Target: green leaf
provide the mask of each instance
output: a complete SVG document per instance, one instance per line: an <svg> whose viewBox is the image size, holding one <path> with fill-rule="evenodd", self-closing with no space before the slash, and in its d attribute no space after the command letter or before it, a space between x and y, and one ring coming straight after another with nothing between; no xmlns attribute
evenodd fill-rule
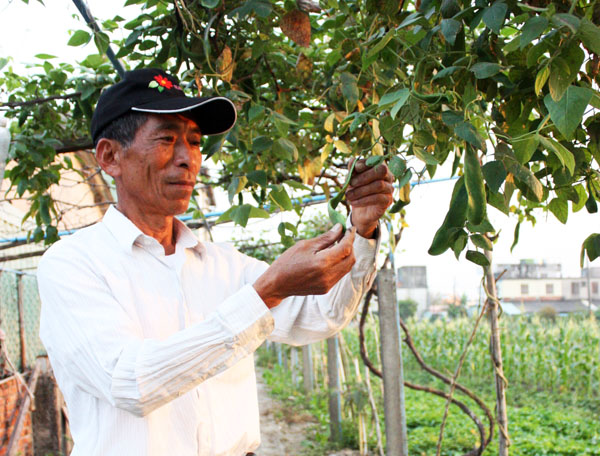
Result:
<svg viewBox="0 0 600 456"><path fill-rule="evenodd" d="M511 140L511 141L515 155L518 161L523 164L527 163L531 158L537 149L539 144L540 139L537 134L529 134L525 136L518 139Z"/></svg>
<svg viewBox="0 0 600 456"><path fill-rule="evenodd" d="M550 68L547 64L543 69L539 71L536 77L535 84L535 93L538 97L539 96L550 75Z"/></svg>
<svg viewBox="0 0 600 456"><path fill-rule="evenodd" d="M476 251L472 250L468 250L466 254L466 259L480 266L485 267L489 266L490 265L489 261L483 253Z"/></svg>
<svg viewBox="0 0 600 456"><path fill-rule="evenodd" d="M580 19L575 16L571 14L565 13L559 13L552 16L552 22L556 25L560 27L565 26L569 28L574 35L578 31L580 24Z"/></svg>
<svg viewBox="0 0 600 456"><path fill-rule="evenodd" d="M214 8L219 5L219 4L221 0L201 0L201 2L202 6L203 6L210 9Z"/></svg>
<svg viewBox="0 0 600 456"><path fill-rule="evenodd" d="M52 59L56 58L56 56L48 54L42 53L40 54L36 54L35 57L36 58L44 60Z"/></svg>
<svg viewBox="0 0 600 456"><path fill-rule="evenodd" d="M470 236L470 239L476 247L478 247L484 250L493 250L493 246L490 240L486 237L481 234L474 234Z"/></svg>
<svg viewBox="0 0 600 456"><path fill-rule="evenodd" d="M544 99L544 103L549 112L552 121L557 128L567 140L571 140L576 129L580 125L584 112L592 97L593 93L590 89L574 86L569 86L564 95L558 102L551 95L547 95Z"/></svg>
<svg viewBox="0 0 600 456"><path fill-rule="evenodd" d="M587 194L584 186L580 184L579 184L574 187L578 197L578 201L577 203L573 202L572 205L572 211L575 213L582 209L585 205L586 202L588 198L588 194Z"/></svg>
<svg viewBox="0 0 600 456"><path fill-rule="evenodd" d="M267 185L267 175L265 171L263 170L257 170L247 173L246 176L249 181L257 184L262 187L266 187Z"/></svg>
<svg viewBox="0 0 600 456"><path fill-rule="evenodd" d="M583 18L580 23L580 25L578 33L586 47L591 51L599 55L600 55L600 28L586 18Z"/></svg>
<svg viewBox="0 0 600 456"><path fill-rule="evenodd" d="M590 263L600 256L600 234L594 233L587 237L583 243L582 246L580 258L580 267L583 268L584 266L584 256L586 252Z"/></svg>
<svg viewBox="0 0 600 456"><path fill-rule="evenodd" d="M328 215L333 225L340 223L345 230L345 227L346 217L345 217L334 209L331 204L331 199L328 204Z"/></svg>
<svg viewBox="0 0 600 456"><path fill-rule="evenodd" d="M520 49L524 49L527 45L540 36L548 26L549 22L544 16L531 16L525 23L521 31L520 41L519 45Z"/></svg>
<svg viewBox="0 0 600 456"><path fill-rule="evenodd" d="M508 9L507 5L502 1L497 1L487 8L485 10L483 14L482 19L486 26L494 32L494 33L498 34L500 33L500 29L504 22L505 17Z"/></svg>
<svg viewBox="0 0 600 456"><path fill-rule="evenodd" d="M287 192L283 186L275 186L270 193L269 196L276 205L285 211L293 209L293 205L291 200Z"/></svg>
<svg viewBox="0 0 600 456"><path fill-rule="evenodd" d="M575 159L573 154L566 148L561 144L551 138L540 136L539 138L541 143L546 149L554 154L558 158L562 165L564 167L568 170L571 175L574 175L575 163Z"/></svg>
<svg viewBox="0 0 600 456"><path fill-rule="evenodd" d="M240 177L234 177L228 187L228 194L229 202L232 203L234 197L244 189L248 179L244 176Z"/></svg>
<svg viewBox="0 0 600 456"><path fill-rule="evenodd" d="M493 193L497 193L506 178L507 174L503 164L499 161L491 161L482 166L482 172L485 179L490 189Z"/></svg>
<svg viewBox="0 0 600 456"><path fill-rule="evenodd" d="M435 158L435 156L427 152L423 148L419 147L415 147L413 150L416 157L418 158L426 164L429 165L438 165L439 161Z"/></svg>
<svg viewBox="0 0 600 456"><path fill-rule="evenodd" d="M392 156L389 162L389 168L393 175L397 178L401 177L405 173L406 169L406 161L401 158L402 157L396 156Z"/></svg>
<svg viewBox="0 0 600 456"><path fill-rule="evenodd" d="M410 95L410 91L408 88L404 88L397 91L386 93L379 101L378 106L381 110L390 106L397 103L401 102L404 104Z"/></svg>
<svg viewBox="0 0 600 456"><path fill-rule="evenodd" d="M515 183L521 183L529 189L529 192L525 194L526 197L530 197L536 202L541 202L544 197L544 188L541 183L531 171L531 170L519 163L512 151L505 143L500 143L496 148L496 158L502 161L507 172L512 173L516 181Z"/></svg>
<svg viewBox="0 0 600 456"><path fill-rule="evenodd" d="M49 197L46 195L39 197L39 211L42 222L46 225L51 225L51 221L49 205Z"/></svg>
<svg viewBox="0 0 600 456"><path fill-rule="evenodd" d="M68 42L67 44L70 46L78 46L86 44L91 40L91 34L83 30L77 30L71 37Z"/></svg>
<svg viewBox="0 0 600 456"><path fill-rule="evenodd" d="M560 57L556 57L552 62L548 84L549 86L550 94L555 101L560 100L572 82L571 72L565 60Z"/></svg>
<svg viewBox="0 0 600 456"><path fill-rule="evenodd" d="M479 134L475 128L471 123L463 121L455 126L454 129L455 134L466 141L473 146L481 150L485 150L485 145L482 139Z"/></svg>
<svg viewBox="0 0 600 456"><path fill-rule="evenodd" d="M250 211L252 206L248 204L243 205L239 206L234 209L231 214L231 219L237 224L243 226L241 227L246 227L250 215Z"/></svg>
<svg viewBox="0 0 600 456"><path fill-rule="evenodd" d="M390 111L390 115L392 119L396 119L395 118L398 112L405 104L408 99L410 94L410 90L408 89L404 89L405 91L403 95L394 105Z"/></svg>
<svg viewBox="0 0 600 456"><path fill-rule="evenodd" d="M390 41L396 34L396 30L393 28L389 31L368 51L367 55L367 59L371 59L376 56L379 52L385 48Z"/></svg>
<svg viewBox="0 0 600 456"><path fill-rule="evenodd" d="M347 101L351 110L356 106L359 97L359 90L357 85L357 81L356 77L352 73L345 72L341 74L340 78L342 86L342 93L344 97Z"/></svg>
<svg viewBox="0 0 600 456"><path fill-rule="evenodd" d="M464 163L464 173L465 185L468 197L468 204L467 217L468 221L475 225L481 224L485 218L486 214L486 194L481 167L476 153L472 148L467 146L465 150Z"/></svg>
<svg viewBox="0 0 600 456"><path fill-rule="evenodd" d="M275 155L291 162L296 160L298 155L298 151L296 145L288 139L284 138L279 138L274 142L273 147L273 151Z"/></svg>
<svg viewBox="0 0 600 456"><path fill-rule="evenodd" d="M447 125L451 127L455 127L459 124L464 122L464 115L462 112L452 111L443 111L442 114L442 121Z"/></svg>
<svg viewBox="0 0 600 456"><path fill-rule="evenodd" d="M233 206L230 208L218 218L217 223L229 221L233 221L241 226L245 227L249 218L263 218L267 219L270 218L270 214L263 209L255 207L249 204L244 204L240 206Z"/></svg>
<svg viewBox="0 0 600 456"><path fill-rule="evenodd" d="M106 53L110 43L110 39L108 35L106 33L100 32L96 32L94 35L94 41L99 52L102 54Z"/></svg>
<svg viewBox="0 0 600 456"><path fill-rule="evenodd" d="M398 187L401 188L405 185L410 182L410 180L412 177L412 171L409 169L406 170L406 171L399 180L398 183Z"/></svg>
<svg viewBox="0 0 600 456"><path fill-rule="evenodd" d="M455 66L450 66L441 70L436 73L432 80L435 80L440 79L453 74L455 72L460 69L462 69L465 67Z"/></svg>
<svg viewBox="0 0 600 456"><path fill-rule="evenodd" d="M568 217L568 204L567 200L559 198L555 198L550 201L548 207L549 209L561 223L566 224Z"/></svg>
<svg viewBox="0 0 600 456"><path fill-rule="evenodd" d="M441 22L441 32L447 42L452 46L454 46L457 36L460 31L462 26L461 22L454 19L443 19Z"/></svg>
<svg viewBox="0 0 600 456"><path fill-rule="evenodd" d="M368 167L373 167L377 166L383 162L385 158L384 156L378 155L368 157L365 163Z"/></svg>
<svg viewBox="0 0 600 456"><path fill-rule="evenodd" d="M485 79L495 75L499 73L501 69L500 65L496 63L486 62L480 62L473 65L470 69L475 75L476 79Z"/></svg>
<svg viewBox="0 0 600 456"><path fill-rule="evenodd" d="M255 137L252 143L252 152L256 153L260 153L271 148L273 145L273 140L270 138L266 136L258 136L256 137Z"/></svg>

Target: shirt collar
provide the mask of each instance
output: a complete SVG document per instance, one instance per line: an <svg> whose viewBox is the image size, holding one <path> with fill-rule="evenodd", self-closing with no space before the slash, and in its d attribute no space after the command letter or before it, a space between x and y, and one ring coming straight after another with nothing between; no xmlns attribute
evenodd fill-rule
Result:
<svg viewBox="0 0 600 456"><path fill-rule="evenodd" d="M102 221L115 238L121 247L130 253L134 244L141 237L146 236L137 226L113 205L111 205L106 212ZM203 246L189 228L179 219L175 218L174 223L174 228L177 244L184 248L192 248L201 254L203 250Z"/></svg>

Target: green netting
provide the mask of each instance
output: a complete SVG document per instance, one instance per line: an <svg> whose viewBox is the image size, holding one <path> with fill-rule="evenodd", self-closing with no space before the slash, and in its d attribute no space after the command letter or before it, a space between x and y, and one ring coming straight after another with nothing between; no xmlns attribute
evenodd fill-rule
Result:
<svg viewBox="0 0 600 456"><path fill-rule="evenodd" d="M0 326L6 334L5 342L10 359L19 370L33 366L37 357L45 354L45 350L39 338L40 301L37 288L37 281L34 275L14 271L0 270ZM22 293L23 324L21 329L19 314L19 293ZM22 330L25 350L25 366L22 365L21 332Z"/></svg>

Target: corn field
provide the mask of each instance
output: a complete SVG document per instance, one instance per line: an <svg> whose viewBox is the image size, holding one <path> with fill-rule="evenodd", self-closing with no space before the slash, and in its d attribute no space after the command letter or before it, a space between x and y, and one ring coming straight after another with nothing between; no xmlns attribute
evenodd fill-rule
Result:
<svg viewBox="0 0 600 456"><path fill-rule="evenodd" d="M559 318L553 321L532 317L503 316L500 321L505 374L508 380L509 413L513 455L600 455L600 379L600 324L593 318L577 317ZM355 447L364 455L382 454L385 444L381 381L369 373L361 359L357 324L352 324L339 335L339 359L344 435L341 445ZM276 395L289 402L308 408L321 423L312 439L326 443L329 418L327 414L327 345L323 342L311 345L314 391L308 391L302 385L301 357L289 347L278 347L279 362L270 350L261 350L259 364L270 358L272 369L266 370L267 381ZM407 322L414 344L427 364L449 375L454 371L474 324L474 317L450 320L424 321L411 320ZM406 390L409 454L434 454L444 407L444 400L423 392ZM459 382L478 392L493 411L493 377L489 351L490 326L482 323L468 351ZM475 426L456 408L452 407L441 455L458 455L470 449L475 439ZM449 388L422 371L407 347L403 345L404 373L406 381L431 386L445 391ZM378 321L372 313L367 319L364 330L368 355L373 364L380 367ZM497 444L493 443L485 452L485 456L497 455ZM471 401L463 399L475 412L481 414ZM319 454L319 448L305 454ZM552 430L560 424L558 431Z"/></svg>

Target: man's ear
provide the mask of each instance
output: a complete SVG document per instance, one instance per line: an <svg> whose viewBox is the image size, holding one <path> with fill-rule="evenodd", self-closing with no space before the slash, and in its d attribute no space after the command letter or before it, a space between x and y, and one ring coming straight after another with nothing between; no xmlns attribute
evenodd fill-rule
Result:
<svg viewBox="0 0 600 456"><path fill-rule="evenodd" d="M102 170L114 178L120 176L121 172L120 164L123 147L118 141L111 139L101 138L96 145L96 159Z"/></svg>

